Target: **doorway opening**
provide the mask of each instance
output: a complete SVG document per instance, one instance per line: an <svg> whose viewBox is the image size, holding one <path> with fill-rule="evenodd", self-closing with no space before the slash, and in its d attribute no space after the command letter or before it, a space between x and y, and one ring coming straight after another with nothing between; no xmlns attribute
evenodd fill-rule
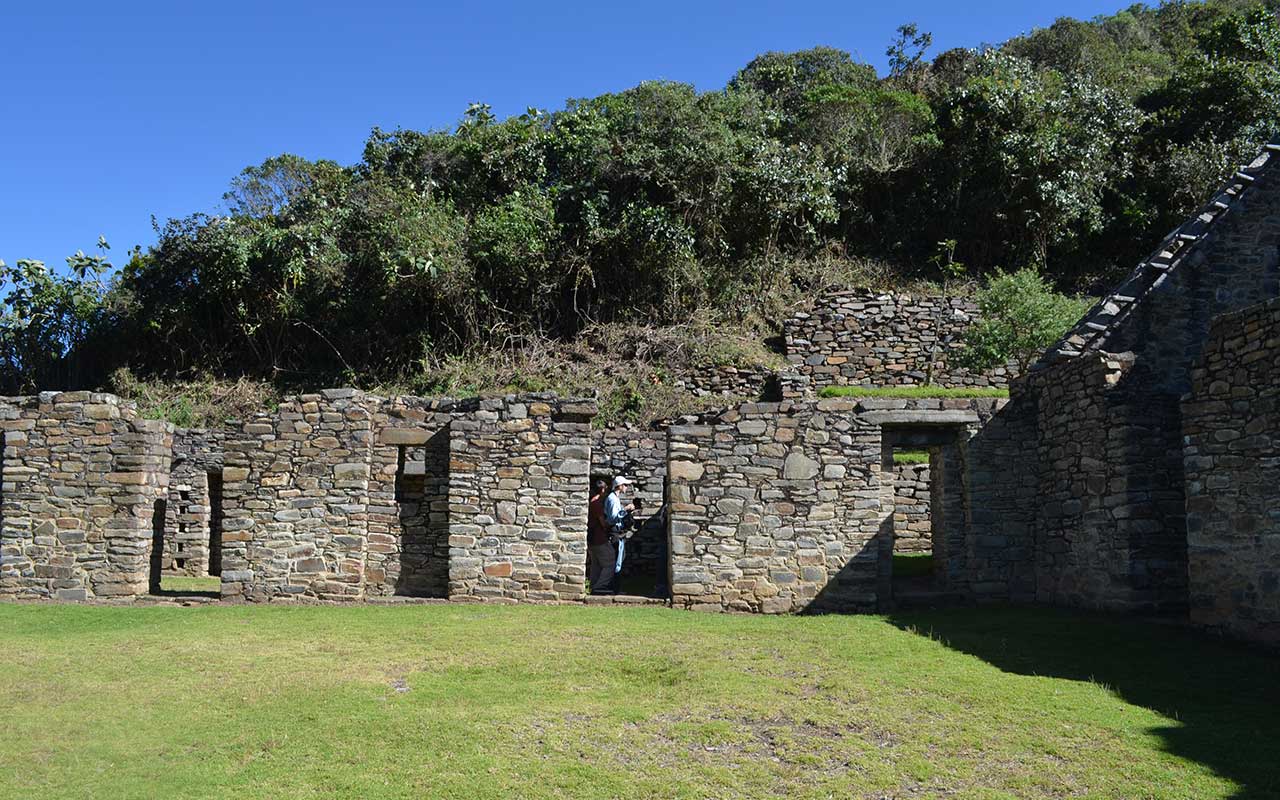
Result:
<svg viewBox="0 0 1280 800"><path fill-rule="evenodd" d="M208 576L220 577L222 570L222 535L223 513L223 480L221 470L211 470L206 473L206 479L208 495Z"/></svg>
<svg viewBox="0 0 1280 800"><path fill-rule="evenodd" d="M956 545L948 541L948 518L955 518L963 488L955 482L959 476L958 430L954 425L920 425L884 426L882 468L882 503L893 510L887 516L885 530L886 536L881 546L881 596L897 604L927 604L942 599L950 587L950 577L954 570L950 557Z"/></svg>
<svg viewBox="0 0 1280 800"><path fill-rule="evenodd" d="M394 590L397 595L430 598L448 597L449 545L448 521L449 445L448 429L435 432L423 445L397 445L394 496L399 533L399 561Z"/></svg>
<svg viewBox="0 0 1280 800"><path fill-rule="evenodd" d="M587 561L588 593L599 593L599 585L591 586L598 581L606 586L609 594L648 598L669 598L669 563L664 484L656 486L654 478L634 477L638 471L629 464L615 473L594 472L590 475L588 517L593 513L590 498L596 496L597 486L603 484L605 497L612 492L612 482L616 475L631 477L635 482L624 496L636 506L630 516L633 521L626 531L621 543L621 570L617 570L616 555L612 564L596 560L610 549L617 554L616 543L609 539L609 548L593 547L589 536Z"/></svg>

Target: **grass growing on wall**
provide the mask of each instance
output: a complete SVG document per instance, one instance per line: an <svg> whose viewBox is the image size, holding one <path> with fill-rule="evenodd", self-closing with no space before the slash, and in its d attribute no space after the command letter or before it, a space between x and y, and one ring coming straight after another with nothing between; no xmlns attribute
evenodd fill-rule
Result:
<svg viewBox="0 0 1280 800"><path fill-rule="evenodd" d="M937 797L976 798L1211 798L1276 796L1280 772L1273 746L1280 737L1280 665L1275 658L1144 621L1039 609L991 608L865 616L772 617L698 614L662 609L515 606L297 607L232 605L146 608L0 604L0 700L4 707L5 743L0 749L0 797L333 798L716 798Z"/></svg>
<svg viewBox="0 0 1280 800"><path fill-rule="evenodd" d="M820 391L820 397L877 397L911 399L944 398L1009 398L1009 392L1007 388L984 387L944 387L928 385L913 385L909 386L827 386Z"/></svg>

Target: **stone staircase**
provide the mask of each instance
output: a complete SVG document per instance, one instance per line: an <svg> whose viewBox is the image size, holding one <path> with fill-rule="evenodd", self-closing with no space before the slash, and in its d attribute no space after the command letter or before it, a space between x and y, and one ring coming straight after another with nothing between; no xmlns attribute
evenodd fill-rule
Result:
<svg viewBox="0 0 1280 800"><path fill-rule="evenodd" d="M1236 171L1210 201L1193 216L1165 237L1152 255L1142 261L1122 284L1101 300L1053 347L1031 369L1037 369L1077 357L1086 352L1103 350L1109 338L1130 316L1146 295L1160 288L1174 271L1188 262L1190 257L1213 230L1215 223L1226 215L1259 177L1280 159L1280 140L1272 140L1252 162Z"/></svg>

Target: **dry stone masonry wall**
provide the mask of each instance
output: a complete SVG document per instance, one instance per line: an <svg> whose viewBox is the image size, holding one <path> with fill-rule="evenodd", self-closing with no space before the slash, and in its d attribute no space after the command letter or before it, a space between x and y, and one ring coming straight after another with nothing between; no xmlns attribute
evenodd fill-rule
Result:
<svg viewBox="0 0 1280 800"><path fill-rule="evenodd" d="M1148 395L1151 378L1130 356L1093 354L1054 368L1054 375L1037 390L1040 475L1036 543L1039 600L1050 603L1137 611L1170 610L1186 606L1186 560L1177 403Z"/></svg>
<svg viewBox="0 0 1280 800"><path fill-rule="evenodd" d="M797 404L787 402L748 404L724 412L700 424L673 426L669 431L671 579L673 604L687 608L775 613L803 610L812 606L875 610L877 594L877 536L888 521L880 496L880 434L878 426L854 416L854 401L836 399Z"/></svg>
<svg viewBox="0 0 1280 800"><path fill-rule="evenodd" d="M51 393L0 399L0 426L4 433L2 525L0 544L0 595L19 598L72 600L121 598L144 594L149 590L153 531L161 530L170 469L172 431L165 423L137 418L134 409L111 395L82 392Z"/></svg>
<svg viewBox="0 0 1280 800"><path fill-rule="evenodd" d="M893 471L894 505L893 527L894 531L894 553L931 553L933 548L931 513L932 492L930 478L930 468L928 463L895 464Z"/></svg>
<svg viewBox="0 0 1280 800"><path fill-rule="evenodd" d="M1191 616L1193 622L1237 635L1274 643L1280 641L1280 301L1275 300L1215 320L1200 363L1191 372L1192 389L1182 402Z"/></svg>
<svg viewBox="0 0 1280 800"><path fill-rule="evenodd" d="M1004 367L976 375L949 362L961 345L961 334L978 316L977 306L968 298L901 295L860 290L836 293L820 300L809 311L796 314L784 324L786 355L793 371L810 377L812 391L831 385L921 385L1007 387L1010 371Z"/></svg>
<svg viewBox="0 0 1280 800"><path fill-rule="evenodd" d="M362 394L352 389L337 389L288 399L273 413L261 413L228 437L224 459L222 595L256 600L304 597L325 600L348 600L363 597L366 560L372 435L371 412Z"/></svg>
<svg viewBox="0 0 1280 800"><path fill-rule="evenodd" d="M578 599L585 594L586 533L591 463L591 420L597 411L593 401L561 400L549 395L530 395L521 397L485 398L471 415L455 418L451 424L449 492L449 596L455 599L549 601Z"/></svg>

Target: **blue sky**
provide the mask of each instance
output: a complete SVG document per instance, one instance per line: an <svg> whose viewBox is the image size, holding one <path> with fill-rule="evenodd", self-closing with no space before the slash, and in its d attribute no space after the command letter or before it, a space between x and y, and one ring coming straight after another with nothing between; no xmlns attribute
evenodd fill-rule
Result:
<svg viewBox="0 0 1280 800"><path fill-rule="evenodd" d="M75 249L89 250L104 234L118 265L129 247L154 243L150 220L221 209L221 193L241 168L282 152L354 163L372 126L426 129L452 126L471 101L489 102L500 117L532 107L559 108L566 98L591 96L656 78L689 82L703 90L720 88L758 52L836 46L884 70L884 51L899 23L914 21L935 35L935 50L995 43L1064 15L1086 18L1128 5L1123 1L1060 0L1055 3L902 0L898 2L695 2L425 3L219 0L216 4L10 0L0 3L0 259L37 258L58 266Z"/></svg>

